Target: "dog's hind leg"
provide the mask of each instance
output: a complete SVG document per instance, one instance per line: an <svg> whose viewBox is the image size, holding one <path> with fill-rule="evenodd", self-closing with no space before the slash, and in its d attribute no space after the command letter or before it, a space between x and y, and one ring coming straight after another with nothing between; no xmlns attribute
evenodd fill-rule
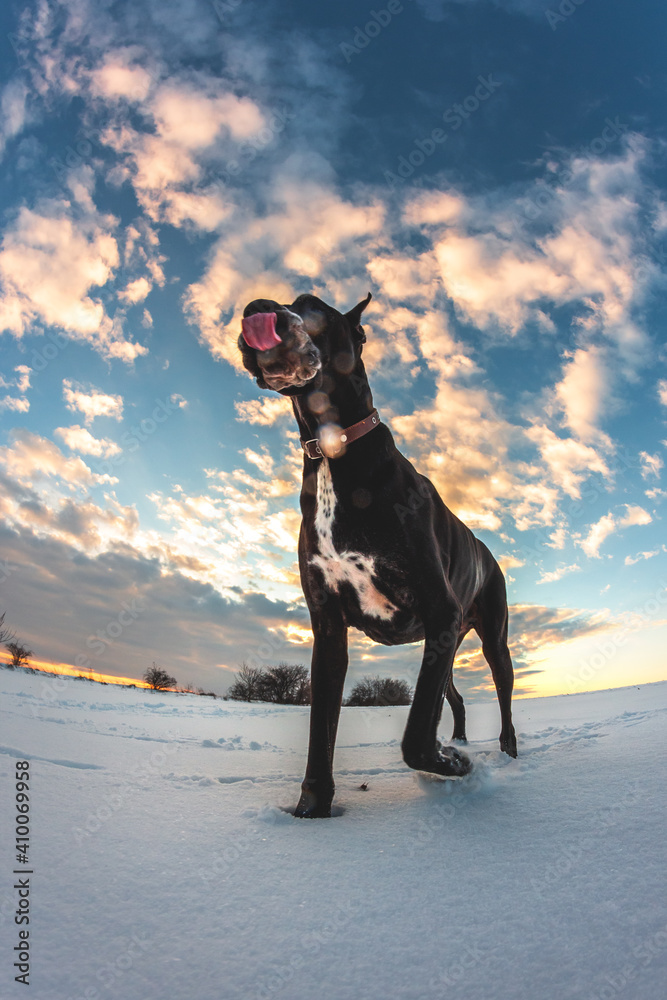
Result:
<svg viewBox="0 0 667 1000"><path fill-rule="evenodd" d="M515 730L512 722L511 703L514 676L511 658L506 640L493 639L483 642L483 651L492 672L500 708L502 725L500 737L500 748L512 757L517 757L517 744Z"/></svg>
<svg viewBox="0 0 667 1000"><path fill-rule="evenodd" d="M438 716L436 730L440 723L445 697L450 706L453 715L454 723L454 727L451 739L463 742L467 742L466 730L466 714L464 700L454 685L453 674L453 669L449 683L441 699L440 709ZM469 630L470 626L467 626L459 636L456 647L457 652L466 634Z"/></svg>
<svg viewBox="0 0 667 1000"><path fill-rule="evenodd" d="M517 757L517 742L512 720L511 703L514 680L513 666L507 640L508 630L508 615L505 582L500 568L496 567L478 600L479 615L475 628L482 642L483 653L490 667L497 693L501 716L500 748L512 757Z"/></svg>
<svg viewBox="0 0 667 1000"><path fill-rule="evenodd" d="M454 684L453 675L453 670L447 687L445 696L450 706L453 716L454 722L454 727L451 739L463 742L467 742L466 729L466 714L464 701ZM463 628L459 636L456 647L457 652L463 640L470 629L470 624L466 624Z"/></svg>
<svg viewBox="0 0 667 1000"><path fill-rule="evenodd" d="M454 727L452 736L452 740L467 742L466 729L466 713L463 699L454 684L452 677L447 688L446 697L452 711L454 720Z"/></svg>

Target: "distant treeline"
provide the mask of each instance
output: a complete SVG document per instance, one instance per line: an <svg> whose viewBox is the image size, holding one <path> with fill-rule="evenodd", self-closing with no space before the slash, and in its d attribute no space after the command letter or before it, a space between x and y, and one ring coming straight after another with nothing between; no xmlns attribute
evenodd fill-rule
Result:
<svg viewBox="0 0 667 1000"><path fill-rule="evenodd" d="M274 667L254 668L243 662L236 679L224 697L228 700L251 702L265 702L277 704L308 705L311 699L310 683L307 669L301 665L281 663ZM348 706L386 706L411 704L412 690L405 681L392 678L365 677L356 683L344 704Z"/></svg>
<svg viewBox="0 0 667 1000"><path fill-rule="evenodd" d="M279 704L310 705L310 683L307 670L304 666L281 663L276 666L263 669L251 667L244 662L241 666L236 679L225 695L225 699L249 702L266 702Z"/></svg>

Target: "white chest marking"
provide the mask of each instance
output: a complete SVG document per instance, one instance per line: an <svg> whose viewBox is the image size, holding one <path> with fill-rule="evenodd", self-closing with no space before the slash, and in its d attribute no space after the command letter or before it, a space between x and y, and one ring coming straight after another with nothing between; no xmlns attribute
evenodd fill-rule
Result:
<svg viewBox="0 0 667 1000"><path fill-rule="evenodd" d="M397 609L388 599L378 591L372 581L375 563L374 557L351 551L336 552L333 542L333 525L335 510L335 498L328 458L323 458L318 469L315 525L320 553L312 558L312 563L322 571L326 585L337 592L339 583L348 582L355 588L362 611L369 616L387 620L391 618Z"/></svg>

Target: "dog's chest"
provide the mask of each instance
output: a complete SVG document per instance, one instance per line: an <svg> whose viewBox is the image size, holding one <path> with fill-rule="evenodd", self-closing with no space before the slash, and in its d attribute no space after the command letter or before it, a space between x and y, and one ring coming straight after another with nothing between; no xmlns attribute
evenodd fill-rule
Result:
<svg viewBox="0 0 667 1000"><path fill-rule="evenodd" d="M392 618L397 609L377 588L373 582L376 567L374 555L348 550L336 551L333 538L333 528L336 515L336 499L328 460L324 457L319 464L317 480L315 527L319 553L312 558L311 562L321 570L327 586L337 592L341 583L349 583L355 590L361 610L364 614L377 619L388 620Z"/></svg>

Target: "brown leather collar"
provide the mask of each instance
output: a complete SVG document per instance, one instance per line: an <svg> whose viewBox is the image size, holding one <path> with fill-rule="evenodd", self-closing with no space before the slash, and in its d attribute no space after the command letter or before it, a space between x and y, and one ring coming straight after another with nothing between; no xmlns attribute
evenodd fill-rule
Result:
<svg viewBox="0 0 667 1000"><path fill-rule="evenodd" d="M340 440L342 445L340 451L329 457L336 457L344 452L347 445L363 436L381 423L378 412L375 408L366 418L342 430ZM319 438L314 438L306 441L301 438L301 445L306 455L312 459L317 459L326 457L320 447Z"/></svg>

